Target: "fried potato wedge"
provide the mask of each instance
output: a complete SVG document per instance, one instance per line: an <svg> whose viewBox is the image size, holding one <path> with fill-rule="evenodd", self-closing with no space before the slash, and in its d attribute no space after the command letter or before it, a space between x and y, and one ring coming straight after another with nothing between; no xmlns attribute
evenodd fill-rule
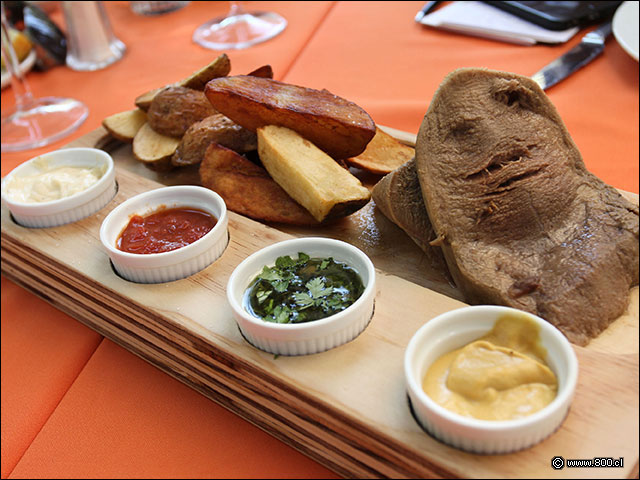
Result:
<svg viewBox="0 0 640 480"><path fill-rule="evenodd" d="M267 126L258 128L258 153L263 164L273 179L294 199L305 208L320 222L346 216L358 210L368 203L371 197L370 191L354 176L317 147L294 131L285 127Z"/></svg>
<svg viewBox="0 0 640 480"><path fill-rule="evenodd" d="M218 113L191 125L182 138L180 144L172 158L172 165L179 166L193 165L201 162L208 146L212 143L219 144L239 153L257 150L257 134L238 125L224 115Z"/></svg>
<svg viewBox="0 0 640 480"><path fill-rule="evenodd" d="M149 109L154 98L159 92L168 87L177 86L202 91L207 82L215 78L228 75L231 69L230 61L227 55L223 53L209 64L190 75L186 78L175 83L160 87L144 93L137 97L134 102L137 107L146 112Z"/></svg>
<svg viewBox="0 0 640 480"><path fill-rule="evenodd" d="M148 123L145 123L136 134L133 140L133 154L135 158L154 170L167 170L172 168L171 161L171 157L175 152L181 140L171 137L165 136L154 131Z"/></svg>
<svg viewBox="0 0 640 480"><path fill-rule="evenodd" d="M297 203L271 178L265 169L255 164L241 155L220 145L212 143L207 149L199 168L200 179L203 186L213 190L223 197L227 206L230 210L257 220L263 221L305 226L317 225L318 223L309 212Z"/></svg>
<svg viewBox="0 0 640 480"><path fill-rule="evenodd" d="M273 72L271 65L264 65L254 70L247 75L252 76L266 78L270 78L272 79L274 75Z"/></svg>
<svg viewBox="0 0 640 480"><path fill-rule="evenodd" d="M163 87L160 87L149 91L139 96L135 99L134 103L137 107L145 112L147 112L149 109L153 100L157 94L165 88L167 88L167 86Z"/></svg>
<svg viewBox="0 0 640 480"><path fill-rule="evenodd" d="M108 131L110 135L119 140L126 143L132 143L135 136L139 130L146 122L146 113L138 108L133 110L127 111L117 113L106 118L102 122L103 127Z"/></svg>
<svg viewBox="0 0 640 480"><path fill-rule="evenodd" d="M215 78L227 76L231 70L231 64L227 55L224 52L208 65L193 73L193 74L179 82L177 85L183 87L203 91L207 82Z"/></svg>
<svg viewBox="0 0 640 480"><path fill-rule="evenodd" d="M403 144L389 134L378 128L377 127L375 136L368 144L364 152L357 156L346 159L347 164L361 169L374 174L385 175L393 171L415 157L415 149Z"/></svg>
<svg viewBox="0 0 640 480"><path fill-rule="evenodd" d="M164 89L155 96L147 113L147 120L150 126L157 132L163 135L181 138L191 125L217 113L205 96L203 92L183 87L173 86Z"/></svg>
<svg viewBox="0 0 640 480"><path fill-rule="evenodd" d="M254 131L261 127L269 125L283 126L293 130L335 159L341 159L356 156L364 151L366 146L375 134L375 124L369 115L359 106L325 90L321 91L280 82L272 79L241 75L212 79L205 88L205 94L215 109L232 119L235 123Z"/></svg>

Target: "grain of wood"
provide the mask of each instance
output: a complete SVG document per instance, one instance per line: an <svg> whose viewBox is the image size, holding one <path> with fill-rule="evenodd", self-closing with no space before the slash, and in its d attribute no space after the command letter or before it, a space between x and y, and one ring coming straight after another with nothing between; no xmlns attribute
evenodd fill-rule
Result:
<svg viewBox="0 0 640 480"><path fill-rule="evenodd" d="M226 302L225 285L234 267L253 251L293 235L230 213L230 244L220 259L201 272L186 279L159 285L132 284L115 275L99 240L99 226L109 211L128 197L162 185L123 168L120 158L131 155L130 145L115 151L119 192L98 214L76 223L52 229L26 229L15 225L2 207L2 273L45 297L50 302L198 391L341 474L365 478L458 477L492 478L509 477L544 477L567 478L576 474L571 469L551 470L550 459L557 454L567 458L590 458L603 455L624 456L625 468L579 470L587 477L637 476L638 450L638 297L636 288L626 315L615 322L610 335L594 346L575 348L581 367L575 401L562 427L543 443L521 452L497 456L479 456L455 450L433 439L419 428L409 411L402 370L404 348L415 331L435 315L464 305L461 301L390 273L374 260L379 275L375 314L368 328L355 341L321 354L299 357L275 357L251 347L241 336ZM359 227L342 234L356 242L363 229ZM94 142L104 132L96 132L73 145ZM380 253L380 245L372 245L369 250ZM394 241L389 235L378 242ZM412 251L395 253L412 256ZM624 354L617 348L626 345Z"/></svg>

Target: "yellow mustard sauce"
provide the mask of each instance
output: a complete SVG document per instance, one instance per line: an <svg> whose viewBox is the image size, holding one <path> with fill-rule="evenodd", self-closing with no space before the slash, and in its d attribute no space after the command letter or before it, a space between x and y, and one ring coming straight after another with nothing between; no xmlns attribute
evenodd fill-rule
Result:
<svg viewBox="0 0 640 480"><path fill-rule="evenodd" d="M557 379L545 362L546 351L540 343L539 328L529 317L509 314L499 318L490 332L479 339L461 348L443 355L430 366L423 380L423 390L438 404L461 415L484 420L509 420L525 417L542 409L554 399L557 393Z"/></svg>
<svg viewBox="0 0 640 480"><path fill-rule="evenodd" d="M65 198L85 190L97 182L106 172L106 167L84 167L68 166L51 168L47 162L41 159L35 159L34 163L40 171L31 175L19 176L13 176L4 187L5 193L11 200L27 203L41 203Z"/></svg>

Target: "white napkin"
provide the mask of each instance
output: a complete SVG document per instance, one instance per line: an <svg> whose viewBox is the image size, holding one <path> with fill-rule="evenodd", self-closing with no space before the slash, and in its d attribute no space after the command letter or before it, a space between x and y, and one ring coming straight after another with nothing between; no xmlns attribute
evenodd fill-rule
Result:
<svg viewBox="0 0 640 480"><path fill-rule="evenodd" d="M421 23L433 27L470 35L478 36L523 45L532 45L538 43L564 43L574 36L580 29L576 27L561 31L548 30L480 1L458 1L444 7L422 18Z"/></svg>

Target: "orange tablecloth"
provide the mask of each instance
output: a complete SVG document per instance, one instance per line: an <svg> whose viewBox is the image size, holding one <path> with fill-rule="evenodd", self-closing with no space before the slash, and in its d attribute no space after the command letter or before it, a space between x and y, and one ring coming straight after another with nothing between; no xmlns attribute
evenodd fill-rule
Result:
<svg viewBox="0 0 640 480"><path fill-rule="evenodd" d="M72 477L334 477L332 472L198 394L3 277L2 282L2 478ZM272 10L283 14L290 23L284 33L271 41L246 50L228 52L234 73L245 73L267 62L273 66L277 79L316 88L325 88L364 107L377 123L416 133L436 87L447 73L458 67L473 66L504 70L529 75L577 43L583 31L566 45L524 47L432 30L413 23L413 17L423 2L260 2L246 2L248 9ZM73 96L90 106L90 116L77 132L60 142L38 150L2 155L2 175L38 153L55 149L96 128L105 116L132 108L136 94L179 79L211 61L218 53L203 49L190 41L194 28L207 19L226 13L228 2L193 2L182 10L156 17L134 16L126 2L105 2L115 34L129 47L123 60L98 72L75 72L65 67L27 75L35 96ZM608 183L623 190L638 193L638 64L611 38L602 57L548 92L582 153L588 169ZM13 103L11 88L2 92L2 113Z"/></svg>

